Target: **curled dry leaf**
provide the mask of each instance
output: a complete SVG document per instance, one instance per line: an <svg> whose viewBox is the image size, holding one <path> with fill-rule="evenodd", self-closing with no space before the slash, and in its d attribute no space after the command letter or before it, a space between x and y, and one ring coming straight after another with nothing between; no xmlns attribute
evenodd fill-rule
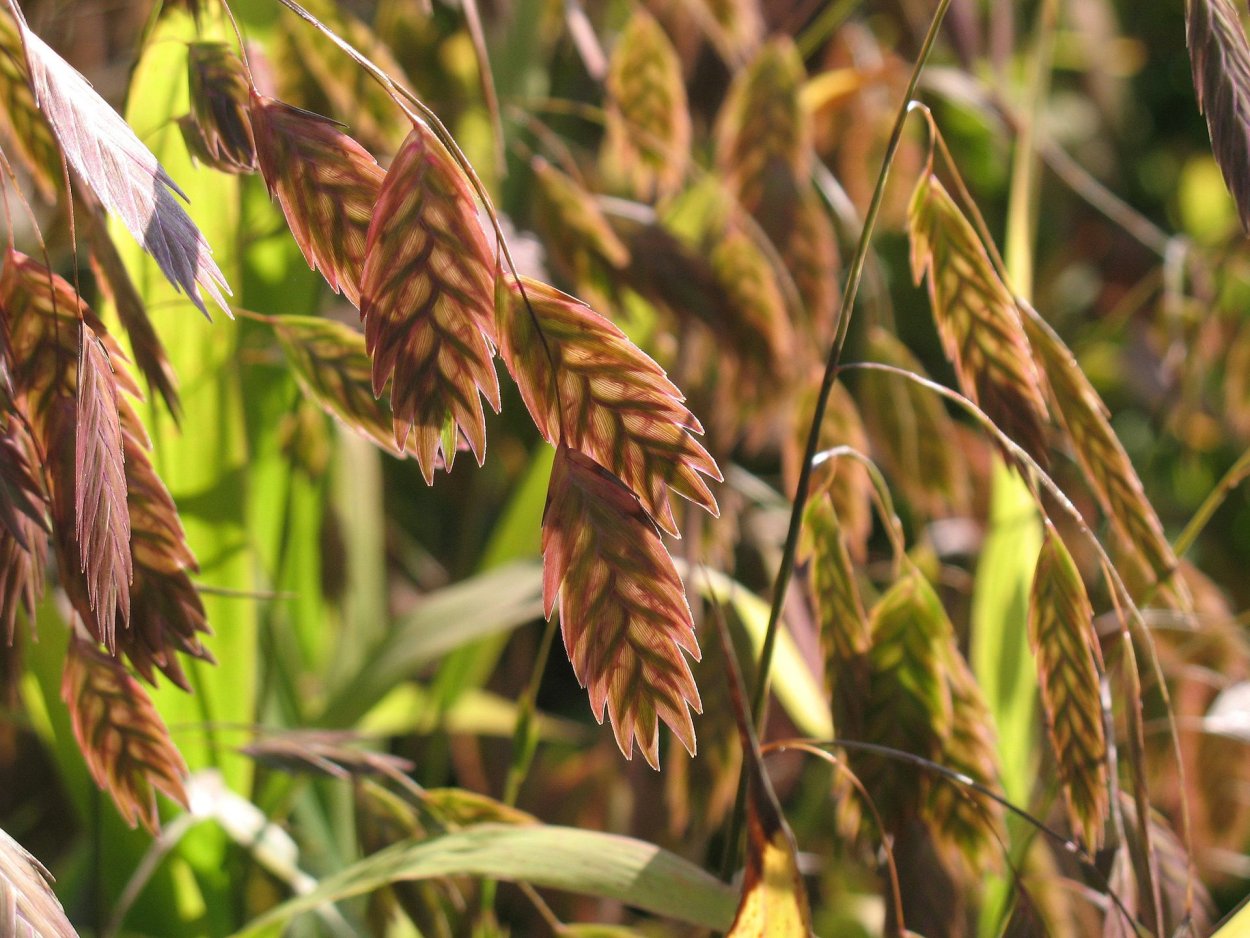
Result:
<svg viewBox="0 0 1250 938"><path fill-rule="evenodd" d="M695 749L695 734L690 709L701 710L700 698L685 653L697 659L699 652L683 586L654 524L633 493L617 477L585 455L561 444L557 449L543 521L544 609L549 617L558 600L565 647L579 682L588 689L592 712L601 723L606 710L622 753L631 758L635 739L648 763L658 769L659 720L665 722L692 755Z"/></svg>
<svg viewBox="0 0 1250 938"><path fill-rule="evenodd" d="M131 526L126 504L127 492L117 389L108 355L94 331L84 323L82 328L77 387L77 416L75 429L74 489L75 493L74 536L79 548L79 558L86 580L89 603L103 627L100 634L107 648L115 647L114 624L118 619L123 627L130 625L130 587L133 574L130 548Z"/></svg>
<svg viewBox="0 0 1250 938"><path fill-rule="evenodd" d="M117 214L140 245L153 257L165 276L208 316L202 292L229 313L222 291L230 292L224 277L212 259L210 246L173 195L186 196L126 123L92 88L88 82L23 23L19 23L36 100L48 121L64 155L80 178L109 210Z"/></svg>
<svg viewBox="0 0 1250 938"><path fill-rule="evenodd" d="M77 638L71 640L62 681L62 698L69 708L74 733L91 773L98 786L108 791L122 816L132 828L139 822L153 834L160 828L155 793L157 789L186 808L187 800L183 783L188 771L146 691L117 660L104 654L90 644Z"/></svg>
<svg viewBox="0 0 1250 938"><path fill-rule="evenodd" d="M242 63L231 47L224 43L201 41L191 43L188 48L188 70L191 118L203 144L203 152L195 154L217 170L233 173L250 173L256 170L256 153L249 114L250 85Z"/></svg>
<svg viewBox="0 0 1250 938"><path fill-rule="evenodd" d="M704 477L721 481L719 469L695 436L703 430L661 368L610 322L577 300L541 282L522 277L521 284L509 283L507 300L501 305L500 343L502 355L540 432L547 441L580 451L619 478L663 529L678 535L669 497L671 490L716 515L717 503Z"/></svg>
<svg viewBox="0 0 1250 938"><path fill-rule="evenodd" d="M947 357L951 360L964 393L1043 466L1048 463L1045 431L1048 421L1043 379L1033 359L1014 297L998 275L976 231L931 170L921 175L912 197L908 217L912 271L917 283L928 273L928 286L933 314Z"/></svg>
<svg viewBox="0 0 1250 938"><path fill-rule="evenodd" d="M251 91L249 112L260 169L271 196L276 196L293 235L310 266L320 271L333 290L340 292L354 305L360 306L360 283L365 260L367 232L385 175L372 156L334 121Z"/></svg>
<svg viewBox="0 0 1250 938"><path fill-rule="evenodd" d="M667 35L657 21L641 7L636 7L611 56L607 78L608 99L605 156L618 162L638 197L648 199L675 191L683 181L690 149L691 123L680 59Z"/></svg>
<svg viewBox="0 0 1250 938"><path fill-rule="evenodd" d="M51 886L52 877L39 862L0 828L0 934L14 938L77 938L77 933L70 923Z"/></svg>
<svg viewBox="0 0 1250 938"><path fill-rule="evenodd" d="M396 444L405 449L413 435L412 450L429 485L440 454L449 469L456 453L454 427L463 435L480 465L485 453L485 420L480 394L499 412L499 384L494 368L494 260L478 219L470 185L455 161L428 127L417 124L404 142L386 176L369 229L360 307L365 329L366 348L373 361L373 391L380 395L389 378Z"/></svg>
<svg viewBox="0 0 1250 938"><path fill-rule="evenodd" d="M1242 23L1242 14L1231 0L1191 0L1187 5L1186 31L1195 90L1199 107L1206 119L1215 157L1236 203L1243 228L1250 232L1250 49Z"/></svg>
<svg viewBox="0 0 1250 938"><path fill-rule="evenodd" d="M1093 625L1093 610L1080 575L1071 556L1053 526L1048 523L1031 590L1028 621L1030 643L1037 661L1042 702L1073 831L1078 832L1090 851L1101 846L1104 821L1109 805L1106 744L1100 690L1101 653Z"/></svg>
<svg viewBox="0 0 1250 938"><path fill-rule="evenodd" d="M371 363L366 351L364 335L349 326L322 318L286 316L269 319L299 383L309 396L328 413L387 452L402 457L405 452L395 443L392 416L389 406L374 396L371 380Z"/></svg>
<svg viewBox="0 0 1250 938"><path fill-rule="evenodd" d="M806 181L811 171L811 129L799 95L806 73L801 57L792 40L782 36L762 46L750 64L734 80L716 123L718 168L741 204L758 217L778 203L785 209L792 209L795 186ZM765 223L765 229L773 236L778 227Z"/></svg>
<svg viewBox="0 0 1250 938"><path fill-rule="evenodd" d="M1110 423L1108 409L1066 345L1035 311L1025 308L1024 322L1033 348L1045 370L1059 417L1071 440L1077 460L1100 505L1129 555L1147 567L1161 586L1160 597L1184 610L1192 607L1192 598L1183 578L1175 575L1179 563L1158 517L1127 454Z"/></svg>

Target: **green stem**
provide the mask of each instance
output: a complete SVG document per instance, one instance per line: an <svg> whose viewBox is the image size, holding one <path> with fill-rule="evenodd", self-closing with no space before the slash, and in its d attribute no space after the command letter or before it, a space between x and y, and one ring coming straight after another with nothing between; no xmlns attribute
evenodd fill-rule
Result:
<svg viewBox="0 0 1250 938"><path fill-rule="evenodd" d="M776 644L778 629L795 561L804 513L810 491L813 458L819 449L820 432L832 390L838 376L856 297L869 251L869 247L884 197L885 188L922 71L929 57L951 0L939 0L909 80L903 100L896 117L855 252L850 265L839 309L837 326L827 362L809 431L781 561L774 584L770 616L761 651L751 706L752 720L761 728L768 694L770 667ZM745 805L745 774L740 780L739 791L724 855L726 865L731 864L737 856Z"/></svg>

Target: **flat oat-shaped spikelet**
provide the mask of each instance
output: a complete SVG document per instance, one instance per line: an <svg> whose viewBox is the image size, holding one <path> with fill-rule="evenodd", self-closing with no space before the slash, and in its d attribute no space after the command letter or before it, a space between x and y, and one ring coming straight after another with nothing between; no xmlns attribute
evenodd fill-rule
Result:
<svg viewBox="0 0 1250 938"><path fill-rule="evenodd" d="M996 272L977 233L934 174L926 170L918 182L910 204L908 222L911 245L911 267L917 284L928 272L928 286L933 314L947 357L951 360L964 393L1013 439L1043 465L1048 464L1045 431L1048 419L1042 376L1034 363L1015 299Z"/></svg>
<svg viewBox="0 0 1250 938"><path fill-rule="evenodd" d="M1186 31L1195 90L1199 107L1206 119L1214 155L1236 204L1243 229L1250 231L1250 45L1247 41L1238 7L1230 0L1191 0L1187 5Z"/></svg>
<svg viewBox="0 0 1250 938"><path fill-rule="evenodd" d="M232 173L250 173L256 170L256 152L249 114L250 86L242 63L231 47L222 42L192 42L188 49L188 74L191 111L190 115L210 164L220 171Z"/></svg>
<svg viewBox="0 0 1250 938"><path fill-rule="evenodd" d="M766 212L778 194L787 200L793 195L795 185L804 183L810 173L812 147L809 121L798 97L806 74L802 59L792 40L778 37L761 47L752 61L735 79L719 115L716 128L718 168L744 207L753 213Z"/></svg>
<svg viewBox="0 0 1250 938"><path fill-rule="evenodd" d="M1128 455L1112 428L1105 404L1059 336L1033 310L1026 310L1024 321L1033 348L1046 371L1048 382L1062 423L1071 438L1075 454L1089 484L1129 556L1147 568L1161 586L1161 597L1179 608L1192 609L1192 597L1183 579L1175 575L1179 564L1159 518Z"/></svg>
<svg viewBox="0 0 1250 938"><path fill-rule="evenodd" d="M73 730L92 776L99 787L108 791L126 823L133 827L140 822L152 834L160 828L154 790L159 790L186 808L188 800L182 783L188 770L146 691L117 660L102 653L89 643L76 638L71 640L62 681L62 698L70 710Z"/></svg>
<svg viewBox="0 0 1250 938"><path fill-rule="evenodd" d="M186 197L125 121L107 104L85 79L23 23L19 22L35 97L70 165L102 203L119 216L137 242L152 256L168 280L207 315L201 290L228 314L229 310L221 291L230 292L224 277L211 256L211 249L185 210L176 201L173 193Z"/></svg>
<svg viewBox="0 0 1250 938"><path fill-rule="evenodd" d="M4 831L0 829L0 935L13 938L77 938L77 933L70 923L52 887L52 877L38 861Z"/></svg>
<svg viewBox="0 0 1250 938"><path fill-rule="evenodd" d="M1031 591L1028 620L1030 644L1037 660L1041 696L1072 827L1091 851L1101 846L1104 820L1109 804L1105 738L1100 691L1101 654L1093 626L1093 610L1077 567L1054 527L1047 522L1045 539L1039 557Z"/></svg>
<svg viewBox="0 0 1250 938"><path fill-rule="evenodd" d="M682 394L668 379L661 368L609 321L573 298L539 281L523 278L524 298L516 281L509 284L507 301L501 304L500 342L502 355L541 434L552 444L562 443L585 454L619 478L635 494L652 518L669 534L679 535L668 495L671 490L717 515L716 501L704 477L722 480L718 467L696 437L703 429L684 404Z"/></svg>
<svg viewBox="0 0 1250 938"><path fill-rule="evenodd" d="M293 235L310 266L320 271L332 289L343 294L353 305L360 306L360 283L365 259L367 230L385 175L372 156L334 121L252 91L249 112L260 169L271 196L277 197Z"/></svg>
<svg viewBox="0 0 1250 938"><path fill-rule="evenodd" d="M579 682L588 689L592 713L602 723L605 707L622 753L631 758L635 739L651 767L658 768L659 720L667 724L693 756L696 737L689 708L701 712L699 695L685 653L697 659L699 652L681 581L650 517L621 481L586 455L561 445L557 449L543 522L544 610L550 617L558 599L565 647Z"/></svg>
<svg viewBox="0 0 1250 938"><path fill-rule="evenodd" d="M480 466L485 454L485 418L479 395L484 395L497 413L500 405L498 381L494 367L495 260L478 221L470 183L430 128L418 123L404 141L386 176L369 229L360 308L367 350L373 361L373 391L379 396L389 378L396 442L402 450L410 444L428 485L432 482L439 452L450 469L456 450L452 426L463 434Z"/></svg>
<svg viewBox="0 0 1250 938"><path fill-rule="evenodd" d="M0 279L0 321L7 329L15 368L13 380L49 474L52 514L64 575L83 573L83 597L89 612L99 612L107 626L97 637L113 648L115 619L129 623L131 566L129 547L130 532L119 424L117 386L137 392L126 374L115 374L101 339L105 330L68 283L19 251L8 251Z"/></svg>
<svg viewBox="0 0 1250 938"><path fill-rule="evenodd" d="M124 628L131 618L130 587L133 573L130 550L131 524L126 505L127 490L117 388L107 352L93 330L84 323L81 329L75 445L75 538L79 546L81 568L86 575L90 605L107 627L101 632L106 645L113 647L114 609Z"/></svg>
<svg viewBox="0 0 1250 938"><path fill-rule="evenodd" d="M635 194L644 199L673 192L683 181L690 150L691 122L680 59L664 30L651 15L640 7L635 9L612 54L607 79L608 98L605 152L608 159L616 160L631 182Z"/></svg>

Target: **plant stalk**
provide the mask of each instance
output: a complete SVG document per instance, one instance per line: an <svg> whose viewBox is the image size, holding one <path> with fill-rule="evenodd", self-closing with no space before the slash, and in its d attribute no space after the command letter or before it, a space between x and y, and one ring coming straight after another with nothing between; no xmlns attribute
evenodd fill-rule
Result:
<svg viewBox="0 0 1250 938"><path fill-rule="evenodd" d="M839 310L835 335L829 353L808 435L781 561L774 584L770 616L761 650L751 705L752 720L761 732L769 686L769 674L785 599L794 567L805 508L810 492L814 458L819 448L820 432L831 394L838 376L853 310L889 175L920 78L952 0L939 0L910 76L903 100L896 117L854 255L850 263ZM745 777L744 773L739 780L739 791L724 855L725 866L731 866L738 856L745 803Z"/></svg>

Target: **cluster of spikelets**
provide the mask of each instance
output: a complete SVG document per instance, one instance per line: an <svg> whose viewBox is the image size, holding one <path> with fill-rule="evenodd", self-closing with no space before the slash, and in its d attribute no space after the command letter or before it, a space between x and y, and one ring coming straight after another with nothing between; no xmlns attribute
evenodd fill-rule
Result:
<svg viewBox="0 0 1250 938"><path fill-rule="evenodd" d="M336 123L259 93L243 63L222 43L192 43L187 56L192 109L178 124L194 157L227 173L261 172L310 265L360 310L363 332L320 319L276 318L271 321L301 380L326 409L395 455L413 455L428 482L465 447L481 462L486 450L484 401L497 411L500 403L494 358L501 355L543 437L558 449L543 530L547 614L559 603L566 648L600 721L607 710L623 752L631 754L636 740L649 763L658 764L659 721L667 722L692 752L696 743L690 709L701 706L686 656L699 656L682 584L661 539L661 528L677 535L670 491L717 511L707 480L721 476L697 438L701 428L664 372L603 316L545 284L506 275L479 221L472 181L438 133L416 120L387 171ZM26 255L9 250L0 280L0 443L5 457L0 478L0 618L10 639L20 607L32 622L50 547L79 623L67 662L64 688L81 748L97 781L111 792L127 820L156 826L154 787L183 802L183 764L146 692L121 663L121 656L150 684L158 671L186 689L179 653L212 660L200 639L209 629L190 575L196 568L172 500L153 468L146 435L132 403L142 397L124 353L69 283ZM177 389L167 358L102 222L106 209L119 215L169 278L202 310L205 295L225 308L224 283L199 232L173 198L174 183L116 114L22 22L14 22L11 49L25 66L3 76L5 98L21 103L9 116L33 126L31 150L60 148L83 191L92 263L129 334L139 371L177 416Z"/></svg>

